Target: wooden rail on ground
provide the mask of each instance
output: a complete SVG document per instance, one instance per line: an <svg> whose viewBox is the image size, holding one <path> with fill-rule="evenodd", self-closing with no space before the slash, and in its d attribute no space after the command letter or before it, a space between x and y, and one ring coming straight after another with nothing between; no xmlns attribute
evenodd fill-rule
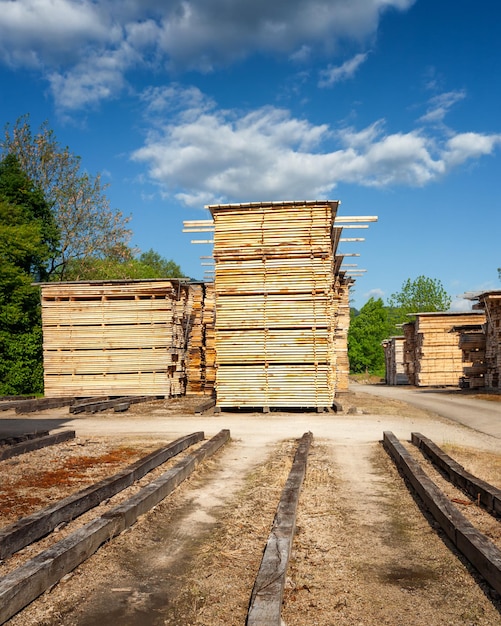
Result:
<svg viewBox="0 0 501 626"><path fill-rule="evenodd" d="M306 470L308 453L313 436L309 431L303 435L298 445L291 470L283 490L252 593L246 622L247 626L281 626L281 609L286 575L295 528L297 507L300 493Z"/></svg>
<svg viewBox="0 0 501 626"><path fill-rule="evenodd" d="M165 498L184 480L188 477L201 462L221 448L230 438L230 430L222 430L197 450L143 488L134 496L95 519L0 579L0 625L5 622L93 554L104 543L111 540L137 521L138 517L149 510Z"/></svg>
<svg viewBox="0 0 501 626"><path fill-rule="evenodd" d="M36 450L75 438L75 430L66 430L53 434L48 434L28 439L27 440L7 447L0 452L0 461L20 455L30 451Z"/></svg>
<svg viewBox="0 0 501 626"><path fill-rule="evenodd" d="M419 433L411 433L411 441L415 445L445 474L450 481L464 491L465 493L474 498L477 503L482 505L490 512L497 516L501 516L501 489L498 488L480 479L467 471L457 462L449 456L438 446L431 440Z"/></svg>
<svg viewBox="0 0 501 626"><path fill-rule="evenodd" d="M28 516L24 517L10 525L0 530L0 559L5 559L24 547L46 535L60 524L74 519L131 485L152 470L195 443L201 441L204 437L204 432L197 432L190 435L180 438L140 459L116 474L88 487Z"/></svg>
<svg viewBox="0 0 501 626"><path fill-rule="evenodd" d="M0 446L10 446L25 442L26 441L49 435L49 431L34 431L36 432L23 433L16 435L5 437L0 438Z"/></svg>
<svg viewBox="0 0 501 626"><path fill-rule="evenodd" d="M121 396L116 398L105 398L107 399L90 398L85 401L76 403L69 407L69 412L73 414L84 412L93 413L110 409L114 409L116 412L128 410L131 404L135 404L157 400L165 396Z"/></svg>
<svg viewBox="0 0 501 626"><path fill-rule="evenodd" d="M450 501L447 497L428 476L419 464L399 441L392 432L386 431L383 434L383 445L399 469L419 496L425 506L457 549L461 552L485 579L497 592L501 594L501 552L497 546L474 527Z"/></svg>

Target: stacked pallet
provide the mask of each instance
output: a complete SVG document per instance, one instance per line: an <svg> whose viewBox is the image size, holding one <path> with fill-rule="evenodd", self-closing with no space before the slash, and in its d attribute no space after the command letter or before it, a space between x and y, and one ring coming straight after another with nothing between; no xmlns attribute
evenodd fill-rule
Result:
<svg viewBox="0 0 501 626"><path fill-rule="evenodd" d="M483 293L475 297L479 302L474 306L486 315L485 372L485 387L489 389L496 390L501 389L501 291L497 290Z"/></svg>
<svg viewBox="0 0 501 626"><path fill-rule="evenodd" d="M217 364L216 377L217 407L232 407L288 408L295 407L316 408L332 406L336 387L334 332L337 302L334 291L334 249L332 233L338 202L278 202L211 206L215 229L214 238L216 322L215 341Z"/></svg>
<svg viewBox="0 0 501 626"><path fill-rule="evenodd" d="M404 350L405 336L393 336L383 342L383 346L385 354L385 380L387 384L392 385L407 384L409 381L405 370L404 361Z"/></svg>
<svg viewBox="0 0 501 626"><path fill-rule="evenodd" d="M75 283L47 283L41 287L45 393L46 397L109 395L141 395L164 396L179 395L185 392L186 330L190 315L189 286L180 280L149 280L145 281L102 281Z"/></svg>
<svg viewBox="0 0 501 626"><path fill-rule="evenodd" d="M415 314L415 323L404 325L405 341L404 356L409 383L419 386L458 386L463 375L463 369L465 365L462 352L459 346L459 333L453 330L455 326L477 324L481 319L478 312L452 313L423 312ZM471 362L465 366L472 366Z"/></svg>

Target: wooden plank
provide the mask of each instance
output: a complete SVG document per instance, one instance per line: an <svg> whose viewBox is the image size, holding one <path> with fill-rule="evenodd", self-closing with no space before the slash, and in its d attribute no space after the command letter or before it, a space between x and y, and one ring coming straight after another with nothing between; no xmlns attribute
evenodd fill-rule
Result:
<svg viewBox="0 0 501 626"><path fill-rule="evenodd" d="M463 555L468 559L491 586L499 593L501 592L501 550L474 527L450 501L446 495L428 477L417 462L391 432L387 431L383 433L383 442L385 447L428 509L452 542Z"/></svg>
<svg viewBox="0 0 501 626"><path fill-rule="evenodd" d="M253 589L250 601L246 624L250 626L281 626L281 610L285 581L295 529L297 506L306 470L308 454L312 439L312 433L308 432L303 435L297 447L292 467L282 492L273 523Z"/></svg>
<svg viewBox="0 0 501 626"><path fill-rule="evenodd" d="M414 432L410 434L412 443L422 450L442 472L444 472L452 483L459 487L479 504L482 504L488 511L493 512L497 515L501 515L501 489L498 488L478 478L472 474L448 455L438 446L428 438L419 433Z"/></svg>
<svg viewBox="0 0 501 626"><path fill-rule="evenodd" d="M101 502L128 487L154 469L190 446L204 438L203 432L197 432L190 435L180 438L140 459L118 473L88 487L28 516L24 517L10 525L0 529L0 559L5 559L24 547L46 535L60 524L76 518L97 505Z"/></svg>
<svg viewBox="0 0 501 626"><path fill-rule="evenodd" d="M0 460L4 460L16 456L35 450L53 445L75 438L75 430L66 430L51 435L47 435L30 439L25 441L8 447L0 451Z"/></svg>
<svg viewBox="0 0 501 626"><path fill-rule="evenodd" d="M148 485L132 498L91 522L33 558L23 565L8 574L0 580L0 623L4 623L94 553L102 544L111 539L136 522L139 517L172 492L204 459L213 454L229 439L229 430L220 432L193 454L189 456Z"/></svg>

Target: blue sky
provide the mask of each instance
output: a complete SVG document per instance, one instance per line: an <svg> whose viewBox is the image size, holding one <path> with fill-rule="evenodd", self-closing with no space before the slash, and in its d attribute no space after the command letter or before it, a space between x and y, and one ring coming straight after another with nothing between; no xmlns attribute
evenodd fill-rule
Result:
<svg viewBox="0 0 501 626"><path fill-rule="evenodd" d="M112 206L132 216L132 244L174 260L193 278L203 277L199 256L211 253L207 247L190 245L191 235L181 233L183 220L206 219L204 204L276 200L341 199L340 215L378 215L379 221L357 234L367 241L340 245L339 251L361 253L356 262L368 272L356 281L352 296L358 309L372 296L386 298L399 290L406 279L423 275L441 280L458 309L465 305L458 296L468 291L500 289L501 183L501 44L501 4L497 0L441 2L432 0L157 0L0 0L0 123L12 122L29 112L33 131L46 119L61 144L68 145L91 174L102 173Z"/></svg>

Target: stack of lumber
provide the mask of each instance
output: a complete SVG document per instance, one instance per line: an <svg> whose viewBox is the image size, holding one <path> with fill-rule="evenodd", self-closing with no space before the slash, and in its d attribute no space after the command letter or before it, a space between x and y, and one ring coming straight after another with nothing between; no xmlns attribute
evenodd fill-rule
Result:
<svg viewBox="0 0 501 626"><path fill-rule="evenodd" d="M403 368L409 384L416 385L415 365L416 357L416 347L415 342L416 338L415 329L415 321L411 321L403 324L402 328L404 335L403 358Z"/></svg>
<svg viewBox="0 0 501 626"><path fill-rule="evenodd" d="M212 395L214 391L216 378L216 358L215 335L215 294L214 283L206 283L205 288L204 310L202 320L204 336L204 365L203 382L205 395Z"/></svg>
<svg viewBox="0 0 501 626"><path fill-rule="evenodd" d="M47 283L41 287L45 393L46 397L109 395L145 395L160 396L181 395L185 390L186 331L190 316L189 285L181 281L171 280L149 280L145 281L99 281L76 283Z"/></svg>
<svg viewBox="0 0 501 626"><path fill-rule="evenodd" d="M484 312L486 319L485 369L485 387L489 389L497 390L501 388L501 291L497 290L483 293L476 297L479 303L474 307L480 309Z"/></svg>
<svg viewBox="0 0 501 626"><path fill-rule="evenodd" d="M337 312L337 316L334 322L334 350L333 363L335 363L334 373L336 378L336 394L344 393L348 392L349 382L348 336L350 321L349 287L351 282L336 276L336 296L338 300Z"/></svg>
<svg viewBox="0 0 501 626"><path fill-rule="evenodd" d="M409 382L404 365L404 348L405 336L393 336L383 342L383 346L385 354L385 362L386 374L385 379L387 384L392 385L406 384Z"/></svg>
<svg viewBox="0 0 501 626"><path fill-rule="evenodd" d="M479 312L453 313L424 312L415 314L413 345L413 361L414 379L412 383L418 386L458 386L463 375L463 367L465 367L462 350L459 346L459 332L452 330L459 325L479 324ZM406 357L412 355L410 347L406 345ZM467 362L466 367L471 366L472 362ZM410 383L411 377L407 371Z"/></svg>
<svg viewBox="0 0 501 626"><path fill-rule="evenodd" d="M210 206L215 225L214 242L216 326L215 330L217 407L285 408L289 407L317 408L332 407L336 388L334 330L339 300L334 293L334 249L332 233L338 202L284 202Z"/></svg>
<svg viewBox="0 0 501 626"><path fill-rule="evenodd" d="M191 302L191 314L187 350L187 380L186 393L196 395L203 394L202 372L203 366L203 345L204 341L202 329L203 301L204 299L203 284L197 284L191 286L189 297Z"/></svg>
<svg viewBox="0 0 501 626"><path fill-rule="evenodd" d="M187 371L187 382L186 393L193 395L212 395L214 387L215 376L214 317L214 289L212 283L190 285L190 296L192 300L190 327L188 342Z"/></svg>
<svg viewBox="0 0 501 626"><path fill-rule="evenodd" d="M463 369L463 376L460 382L460 387L476 389L485 387L485 374L487 370L486 361L486 333L484 325L480 324L468 325L456 326L453 330L458 332L459 338L459 346L462 351L463 358L463 362L468 364Z"/></svg>

